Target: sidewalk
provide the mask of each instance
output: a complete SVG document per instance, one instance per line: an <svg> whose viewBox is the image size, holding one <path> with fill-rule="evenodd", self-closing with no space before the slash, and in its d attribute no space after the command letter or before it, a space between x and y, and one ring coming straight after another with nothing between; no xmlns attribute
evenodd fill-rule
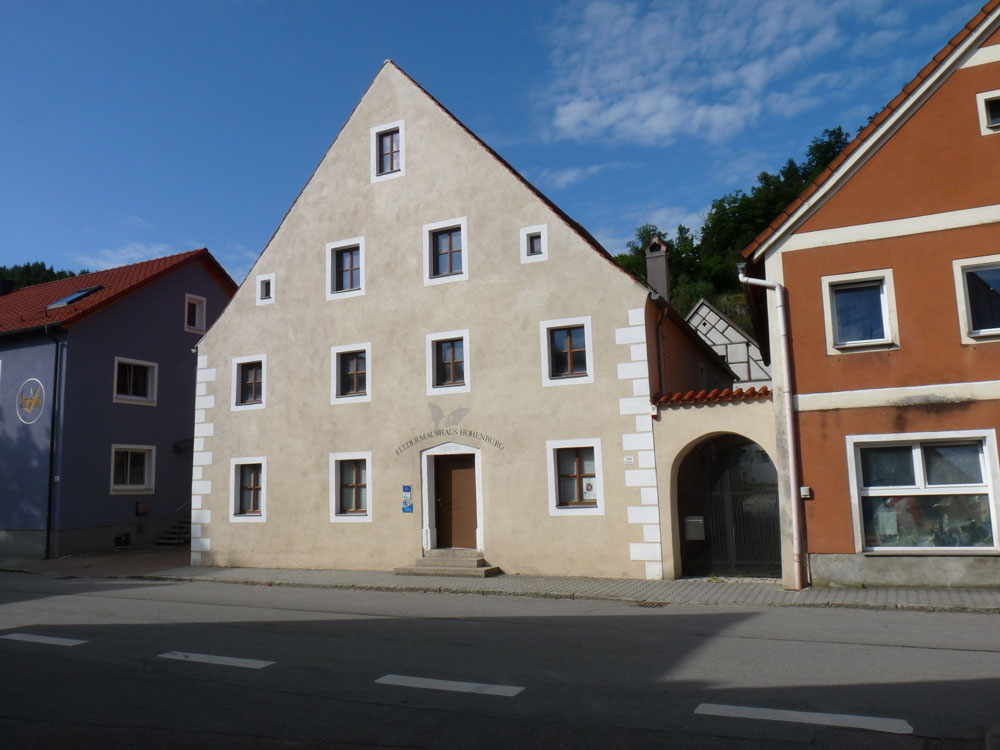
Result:
<svg viewBox="0 0 1000 750"><path fill-rule="evenodd" d="M1000 589L929 588L811 588L800 592L784 591L778 583L762 580L683 579L676 581L657 581L511 575L480 579L439 576L397 576L390 572L362 571L191 567L188 547L126 550L98 555L41 560L0 560L0 571L16 571L60 577L90 577L276 585L342 589L525 596L637 602L650 606L661 604L834 607L928 611L1000 613Z"/></svg>

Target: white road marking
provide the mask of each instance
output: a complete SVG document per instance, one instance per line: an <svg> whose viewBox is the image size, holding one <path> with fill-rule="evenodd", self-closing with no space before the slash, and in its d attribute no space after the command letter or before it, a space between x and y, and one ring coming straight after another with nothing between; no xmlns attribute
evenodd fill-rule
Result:
<svg viewBox="0 0 1000 750"><path fill-rule="evenodd" d="M5 639L42 644L68 647L75 646L87 643L86 640L45 636L22 633L10 633L0 637Z"/></svg>
<svg viewBox="0 0 1000 750"><path fill-rule="evenodd" d="M861 729L896 734L913 734L913 729L907 720L869 716L825 713L784 710L702 703L695 710L695 714L811 724Z"/></svg>
<svg viewBox="0 0 1000 750"><path fill-rule="evenodd" d="M231 657L196 653L171 651L157 655L160 658L214 664L252 669L261 669L276 663L270 661Z"/></svg>
<svg viewBox="0 0 1000 750"><path fill-rule="evenodd" d="M400 675L389 674L375 680L376 683L390 685L436 690L493 695L505 697L514 697L526 688L518 686L500 685L424 678Z"/></svg>

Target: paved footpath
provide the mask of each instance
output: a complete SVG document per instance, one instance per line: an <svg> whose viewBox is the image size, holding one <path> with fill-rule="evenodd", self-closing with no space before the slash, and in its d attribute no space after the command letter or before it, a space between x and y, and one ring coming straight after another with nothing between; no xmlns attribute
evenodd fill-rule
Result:
<svg viewBox="0 0 1000 750"><path fill-rule="evenodd" d="M98 555L60 558L44 561L16 559L0 560L0 570L60 576L192 581L346 589L524 596L628 601L653 605L675 603L714 605L831 607L991 613L1000 614L1000 581L994 589L950 588L811 588L798 592L783 590L778 582L756 579L688 579L665 581L512 575L484 579L441 576L399 576L390 572L364 571L196 567L188 565L188 547L136 549Z"/></svg>

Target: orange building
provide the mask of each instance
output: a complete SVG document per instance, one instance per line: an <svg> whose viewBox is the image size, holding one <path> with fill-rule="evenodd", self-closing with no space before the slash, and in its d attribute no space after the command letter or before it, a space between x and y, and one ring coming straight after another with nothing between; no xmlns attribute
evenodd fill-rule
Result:
<svg viewBox="0 0 1000 750"><path fill-rule="evenodd" d="M769 325L774 382L782 506L788 509L788 528L783 530L794 550L798 583L1000 585L1000 484L996 432L1000 417L1000 136L1000 0L991 0L875 118L796 201L746 249L751 305Z"/></svg>

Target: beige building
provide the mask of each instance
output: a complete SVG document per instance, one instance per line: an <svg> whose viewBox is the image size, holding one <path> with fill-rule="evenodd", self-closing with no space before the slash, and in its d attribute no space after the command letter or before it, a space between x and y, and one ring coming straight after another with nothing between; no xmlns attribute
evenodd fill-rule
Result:
<svg viewBox="0 0 1000 750"><path fill-rule="evenodd" d="M733 382L730 370L658 295L619 268L601 246L390 61L386 62L285 217L226 311L200 344L192 509L192 563L208 565L392 570L444 548L474 549L508 573L658 578L664 575L663 525L676 534L662 510L654 451L652 396L709 383L723 388Z"/></svg>

